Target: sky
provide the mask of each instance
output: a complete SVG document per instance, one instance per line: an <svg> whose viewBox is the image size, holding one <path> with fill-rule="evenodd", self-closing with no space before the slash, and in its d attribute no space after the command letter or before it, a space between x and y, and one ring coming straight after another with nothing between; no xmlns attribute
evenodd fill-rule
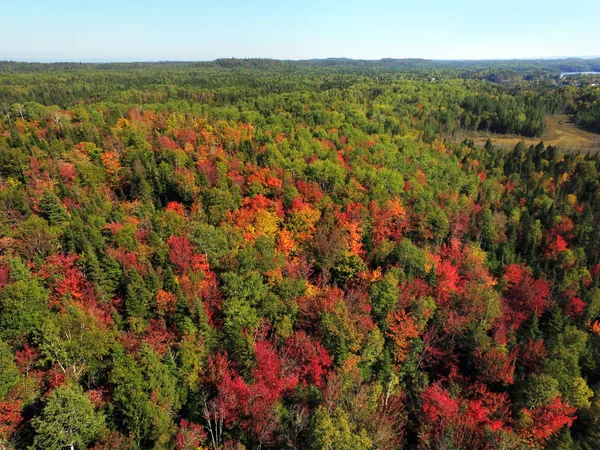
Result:
<svg viewBox="0 0 600 450"><path fill-rule="evenodd" d="M230 57L247 58L303 59L337 57L361 59L400 58L451 59L496 59L600 56L600 2L596 0L557 1L553 0L422 0L418 1L386 0L357 1L351 0L211 0L36 0L18 1L0 0L0 60L105 62L110 61L169 61L211 60Z"/></svg>

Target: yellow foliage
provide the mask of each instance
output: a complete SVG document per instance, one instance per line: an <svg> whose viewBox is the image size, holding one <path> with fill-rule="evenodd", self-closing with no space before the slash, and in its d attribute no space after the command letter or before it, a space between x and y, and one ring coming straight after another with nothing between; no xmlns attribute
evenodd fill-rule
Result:
<svg viewBox="0 0 600 450"><path fill-rule="evenodd" d="M124 118L119 118L116 123L115 127L117 130L121 130L125 128L129 127L130 123L129 120L128 120Z"/></svg>
<svg viewBox="0 0 600 450"><path fill-rule="evenodd" d="M265 236L273 238L275 237L279 230L279 224L280 220L276 213L270 211L264 210L259 210L256 214L254 222L254 228L257 234L265 235Z"/></svg>

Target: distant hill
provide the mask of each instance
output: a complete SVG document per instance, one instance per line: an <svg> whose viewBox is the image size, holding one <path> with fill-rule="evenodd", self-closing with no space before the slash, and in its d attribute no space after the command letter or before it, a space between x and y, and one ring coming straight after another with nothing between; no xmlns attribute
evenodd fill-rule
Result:
<svg viewBox="0 0 600 450"><path fill-rule="evenodd" d="M151 67L162 68L208 67L213 66L234 69L276 70L345 68L351 70L404 70L408 71L421 70L437 70L452 69L461 71L495 70L507 70L519 72L534 70L540 70L555 74L567 71L571 72L584 71L600 71L600 58L585 59L581 58L514 60L433 60L413 58L402 59L388 58L377 60L360 60L340 57L336 58L297 60L281 60L262 58L222 58L211 61L171 61L122 63L118 62L108 63L84 63L70 62L48 63L28 63L22 62L0 61L0 72L30 72L98 69L103 70L122 70L143 69Z"/></svg>

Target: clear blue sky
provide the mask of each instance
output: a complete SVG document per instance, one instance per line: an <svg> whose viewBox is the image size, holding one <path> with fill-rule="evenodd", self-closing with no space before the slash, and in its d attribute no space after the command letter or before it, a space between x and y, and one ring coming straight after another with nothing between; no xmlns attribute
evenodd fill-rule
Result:
<svg viewBox="0 0 600 450"><path fill-rule="evenodd" d="M43 61L95 61L210 60L221 57L263 57L285 59L344 57L368 59L416 57L438 59L477 59L576 56L600 56L600 1L596 0L453 0L422 0L418 1L388 0L355 1L351 0L316 1L276 0L144 0L2 0L0 4L0 60Z"/></svg>

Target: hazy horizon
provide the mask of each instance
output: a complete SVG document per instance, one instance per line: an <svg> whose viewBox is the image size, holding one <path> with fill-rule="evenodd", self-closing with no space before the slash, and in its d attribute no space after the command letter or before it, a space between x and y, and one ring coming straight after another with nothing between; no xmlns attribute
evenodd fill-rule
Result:
<svg viewBox="0 0 600 450"><path fill-rule="evenodd" d="M465 62L519 61L552 60L577 60L600 59L600 53L599 55L583 56L559 56L537 57L477 58L447 59L416 57L386 57L374 59L358 58L354 58L343 56L320 57L296 59L290 58L277 58L245 56L247 57L224 56L211 59L198 59L194 60L176 59L159 59L153 60L133 59L113 60L107 59L103 60L93 59L69 60L44 60L4 59L0 58L0 62L52 64L68 63L75 64L117 64L121 63L125 64L130 63L187 63L204 62L208 63L220 60L232 59L247 60L264 60L294 62L319 61L332 60L365 61L373 62L387 60L419 60L437 62Z"/></svg>

